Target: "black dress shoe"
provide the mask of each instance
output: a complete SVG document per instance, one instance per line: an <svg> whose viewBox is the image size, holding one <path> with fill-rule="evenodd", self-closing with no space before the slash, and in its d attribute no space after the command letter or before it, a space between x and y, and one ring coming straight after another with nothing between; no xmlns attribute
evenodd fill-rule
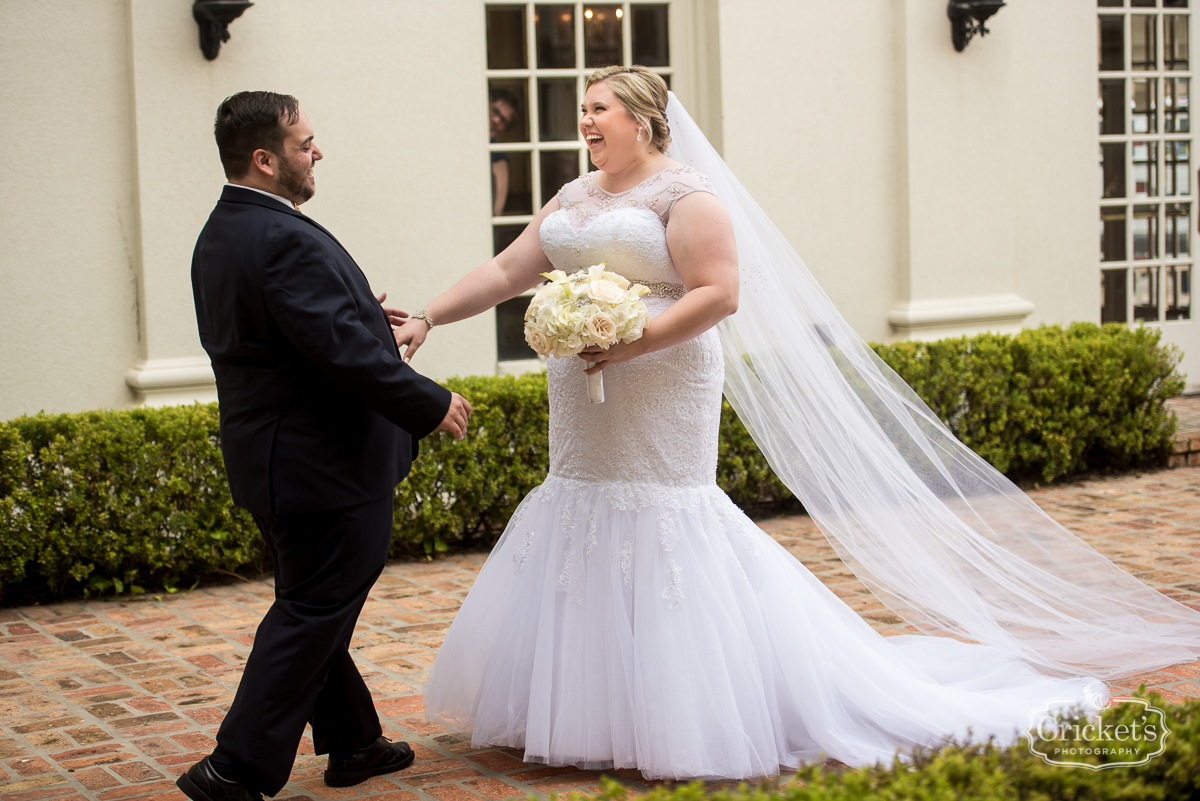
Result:
<svg viewBox="0 0 1200 801"><path fill-rule="evenodd" d="M408 744L404 742L392 742L381 736L373 743L365 748L339 754L330 754L328 768L324 774L324 781L326 785L334 787L345 787L358 784L374 776L398 771L408 767L413 763L415 756Z"/></svg>
<svg viewBox="0 0 1200 801"><path fill-rule="evenodd" d="M207 756L198 763L194 765L176 781L178 788L193 801L262 801L262 795L241 783L228 781L217 775L210 764Z"/></svg>

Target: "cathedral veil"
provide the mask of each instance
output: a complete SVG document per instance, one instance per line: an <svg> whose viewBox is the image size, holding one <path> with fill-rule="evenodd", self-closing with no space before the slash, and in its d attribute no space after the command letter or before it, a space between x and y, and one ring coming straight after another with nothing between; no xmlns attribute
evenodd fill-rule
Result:
<svg viewBox="0 0 1200 801"><path fill-rule="evenodd" d="M849 568L895 613L924 633L962 638L996 646L1048 672L1115 679L1200 657L1200 613L1144 585L1049 517L1010 481L959 441L891 368L850 328L794 250L728 168L672 92L667 110L672 139L667 155L704 173L732 218L738 249L741 285L739 311L718 326L725 362L725 394L780 478L801 501Z"/></svg>

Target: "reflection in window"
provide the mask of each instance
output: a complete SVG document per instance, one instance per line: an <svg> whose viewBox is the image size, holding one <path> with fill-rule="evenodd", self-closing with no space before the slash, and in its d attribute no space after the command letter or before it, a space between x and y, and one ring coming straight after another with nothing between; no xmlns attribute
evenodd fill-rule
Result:
<svg viewBox="0 0 1200 801"><path fill-rule="evenodd" d="M1190 224L1190 204L1167 204L1165 225L1166 231L1165 255L1172 258L1190 257L1190 244L1189 240Z"/></svg>
<svg viewBox="0 0 1200 801"><path fill-rule="evenodd" d="M1099 70L1104 71L1120 71L1124 69L1124 16L1117 16L1101 15L1099 19Z"/></svg>
<svg viewBox="0 0 1200 801"><path fill-rule="evenodd" d="M669 65L669 42L667 20L667 5L632 5L631 10L631 35L632 63L650 67L660 67Z"/></svg>
<svg viewBox="0 0 1200 801"><path fill-rule="evenodd" d="M1135 321L1145 321L1152 322L1158 320L1158 298L1157 285L1158 267L1147 267L1132 269L1133 297L1133 317Z"/></svg>
<svg viewBox="0 0 1200 801"><path fill-rule="evenodd" d="M1124 79L1102 79L1099 83L1099 131L1100 135L1111 134L1124 134L1124 106L1125 102L1124 91Z"/></svg>
<svg viewBox="0 0 1200 801"><path fill-rule="evenodd" d="M1101 198L1120 198L1126 196L1125 181L1125 142L1101 143L1100 150Z"/></svg>
<svg viewBox="0 0 1200 801"><path fill-rule="evenodd" d="M527 344L524 337L524 315L532 298L525 296L520 296L503 302L496 306L497 344L498 361L533 359L538 358L536 353Z"/></svg>
<svg viewBox="0 0 1200 801"><path fill-rule="evenodd" d="M1157 79L1135 79L1133 83L1133 96L1131 122L1131 129L1133 133L1157 133Z"/></svg>
<svg viewBox="0 0 1200 801"><path fill-rule="evenodd" d="M1136 70L1152 70L1157 69L1156 15L1132 15L1131 20L1131 69Z"/></svg>
<svg viewBox="0 0 1200 801"><path fill-rule="evenodd" d="M1126 269L1101 270L1101 323L1116 322L1127 322L1127 312Z"/></svg>
<svg viewBox="0 0 1200 801"><path fill-rule="evenodd" d="M1102 207L1100 212L1101 222L1101 261L1126 261L1126 207Z"/></svg>
<svg viewBox="0 0 1200 801"><path fill-rule="evenodd" d="M535 11L535 22L537 49L537 65L539 69L558 68L575 68L576 47L575 40L574 5L538 5Z"/></svg>
<svg viewBox="0 0 1200 801"><path fill-rule="evenodd" d="M1157 258L1158 230L1158 205L1153 205L1134 207L1133 222L1133 260L1143 260Z"/></svg>
<svg viewBox="0 0 1200 801"><path fill-rule="evenodd" d="M1190 131L1189 78L1167 78L1164 84L1164 130L1168 133L1186 133Z"/></svg>
<svg viewBox="0 0 1200 801"><path fill-rule="evenodd" d="M1189 40L1188 29L1189 17L1182 15L1165 15L1164 20L1164 70L1189 70Z"/></svg>
<svg viewBox="0 0 1200 801"><path fill-rule="evenodd" d="M1147 197L1158 196L1158 142L1140 142L1136 141L1131 143L1131 151L1132 173L1135 197Z"/></svg>
<svg viewBox="0 0 1200 801"><path fill-rule="evenodd" d="M569 141L578 139L578 103L576 99L576 80L572 78L544 78L538 80L538 99L540 115L539 128L539 137L541 141Z"/></svg>
<svg viewBox="0 0 1200 801"><path fill-rule="evenodd" d="M487 61L488 69L522 69L526 67L525 22L525 6L488 6L486 22L487 30Z"/></svg>
<svg viewBox="0 0 1200 801"><path fill-rule="evenodd" d="M1166 267L1165 285L1166 295L1166 303L1165 320L1183 320L1190 319L1190 265L1176 265Z"/></svg>
<svg viewBox="0 0 1200 801"><path fill-rule="evenodd" d="M1184 195L1190 194L1189 141L1167 141L1165 145L1165 195L1169 196Z"/></svg>
<svg viewBox="0 0 1200 801"><path fill-rule="evenodd" d="M614 5L596 5L584 7L584 34L585 68L595 68L622 64L622 23L623 11L621 7Z"/></svg>

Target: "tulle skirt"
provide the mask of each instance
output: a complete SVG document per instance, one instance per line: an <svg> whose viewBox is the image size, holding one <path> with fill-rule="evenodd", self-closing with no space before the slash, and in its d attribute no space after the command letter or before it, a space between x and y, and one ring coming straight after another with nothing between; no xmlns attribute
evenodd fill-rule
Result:
<svg viewBox="0 0 1200 801"><path fill-rule="evenodd" d="M755 778L828 756L853 766L885 761L916 746L934 746L951 737L1012 743L1029 724L1035 710L1080 708L1089 714L1105 706L1108 688L1095 678L1052 678L991 647L934 636L881 636L774 540L750 521L715 485L688 487L588 482L552 476L523 501L477 579L439 651L423 696L428 715L455 729L471 729L474 746L502 745L525 750L525 761L590 768L638 768L646 778Z"/></svg>

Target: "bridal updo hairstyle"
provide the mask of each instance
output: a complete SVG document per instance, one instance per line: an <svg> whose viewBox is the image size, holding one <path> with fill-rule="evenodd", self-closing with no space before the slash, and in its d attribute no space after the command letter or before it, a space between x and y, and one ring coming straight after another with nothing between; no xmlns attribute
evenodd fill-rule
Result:
<svg viewBox="0 0 1200 801"><path fill-rule="evenodd" d="M636 65L631 67L613 66L597 69L586 79L585 91L598 83L606 83L630 115L651 134L651 142L659 152L665 152L671 140L666 111L668 100L668 88L662 77L645 67Z"/></svg>
<svg viewBox="0 0 1200 801"><path fill-rule="evenodd" d="M231 179L242 178L250 171L252 154L260 148L281 156L287 127L298 122L300 105L295 97L266 91L244 91L227 98L218 108L214 128L215 139L226 177Z"/></svg>

